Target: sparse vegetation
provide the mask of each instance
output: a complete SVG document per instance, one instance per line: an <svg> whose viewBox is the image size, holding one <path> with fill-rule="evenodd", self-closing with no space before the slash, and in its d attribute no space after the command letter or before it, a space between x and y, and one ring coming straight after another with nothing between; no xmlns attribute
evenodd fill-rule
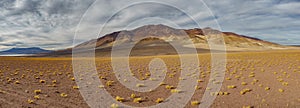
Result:
<svg viewBox="0 0 300 108"><path fill-rule="evenodd" d="M130 58L135 62L130 62L132 73L127 75L135 77L141 80L148 80L155 82L160 85L149 93L139 93L123 87L119 87L120 83L117 79L110 64L110 60L106 58L96 58L98 74L93 74L101 81L103 85L99 85L99 90L106 90L120 102L135 106L152 105L168 102L167 98L178 93L183 95L187 92L181 92L180 87L177 87L177 81L184 81L192 78L198 81L195 87L195 93L187 107L200 105L200 101L193 101L198 98L207 89L213 96L217 96L217 100L212 106L226 107L220 102L223 102L233 107L243 107L247 108L258 107L275 107L272 103L276 102L284 108L288 103L290 107L300 102L296 88L299 81L300 70L299 61L300 61L299 54L293 52L285 54L278 53L276 54L263 54L251 52L252 53L230 53L227 55L228 59L227 64L224 81L217 79L220 75L215 72L210 66L209 55L199 55L200 61L199 70L187 68L190 72L181 76L180 72L181 66L175 58L175 56L162 56L167 66L167 70L162 72L167 75L165 80L159 84L158 79L149 77L157 75L149 71L146 61L150 61L153 57ZM63 58L58 59L54 58L21 58L25 61L15 63L9 60L14 58L5 58L6 60L1 59L0 64L3 68L0 68L0 79L2 83L0 86L0 93L3 98L12 100L12 103L17 102L23 102L24 106L39 107L43 107L44 102L49 102L49 104L65 104L66 107L77 107L74 103L83 101L78 89L83 87L76 84L75 79L70 61ZM222 84L221 91L214 91L215 88L205 87L211 76L214 77L211 81L215 84ZM81 72L77 80L85 80L84 72ZM111 107L114 108L121 107L117 104L112 104ZM118 79L127 83L131 81L125 79ZM273 101L280 98L288 101ZM78 104L78 107L87 107L84 104ZM136 87L143 87L143 84L137 84ZM15 97L20 96L21 101ZM232 106L230 102L237 103ZM250 101L260 103L250 103ZM15 101L9 98L17 99ZM1 105L6 103L0 102ZM118 93L119 90L123 92ZM198 76L195 74L200 73ZM159 68L157 70L163 70Z"/></svg>

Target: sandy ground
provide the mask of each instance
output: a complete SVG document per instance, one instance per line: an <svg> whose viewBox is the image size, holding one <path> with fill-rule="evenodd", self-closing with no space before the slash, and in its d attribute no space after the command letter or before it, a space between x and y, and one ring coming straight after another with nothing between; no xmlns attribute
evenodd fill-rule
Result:
<svg viewBox="0 0 300 108"><path fill-rule="evenodd" d="M227 64L224 82L222 84L221 93L217 97L211 107L216 108L241 108L246 107L263 108L267 107L274 108L281 108L286 107L291 108L295 108L300 106L300 55L300 50L291 50L287 51L251 52L233 53L227 54ZM14 108L29 107L40 108L44 107L67 108L84 108L89 107L80 94L79 90L73 78L72 62L72 58L32 58L0 57L0 108ZM161 85L150 92L143 93L141 92L135 92L125 87L118 82L111 68L110 59L106 58L97 58L96 63L99 79L104 84L108 82L114 81L110 86L104 85L104 88L100 87L99 89L106 89L114 99L117 95L125 100L121 103L133 106L145 107L157 104L155 101L159 98L163 98L163 102L167 102L167 98L173 94L171 89L166 88L167 85L174 86L175 90L177 83L181 80L186 80L180 78L180 62L178 56L155 56L164 60L168 69L166 79L163 81L166 85ZM192 98L185 107L187 108L194 107L198 107L198 105L192 105L191 102L200 101L202 97L210 77L210 54L199 54L200 66L198 88ZM135 77L141 80L150 78L148 64L155 57L132 57L130 60L130 66ZM131 97L131 94L135 94L137 99L139 97L143 100L139 103L133 102L134 98ZM249 92L241 93L244 89L249 89ZM224 92L228 93L225 96ZM184 91L178 93L185 93ZM233 88L227 87L234 86ZM241 84L243 82L246 84Z"/></svg>

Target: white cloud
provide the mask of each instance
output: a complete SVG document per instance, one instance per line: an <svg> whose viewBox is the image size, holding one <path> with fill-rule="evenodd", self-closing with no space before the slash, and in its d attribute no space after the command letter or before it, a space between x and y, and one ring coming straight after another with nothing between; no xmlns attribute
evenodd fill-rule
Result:
<svg viewBox="0 0 300 108"><path fill-rule="evenodd" d="M13 47L30 47L37 46L50 49L58 49L67 47L72 45L72 40L74 33L75 28L82 14L89 6L93 1L87 1L83 2L80 0L57 0L53 1L47 0L5 0L0 2L0 12L1 10L0 19L0 27L2 28L0 31L0 36L4 38L0 43L7 43L0 46L5 49ZM12 45L16 41L21 44ZM9 45L11 46L4 46Z"/></svg>
<svg viewBox="0 0 300 108"><path fill-rule="evenodd" d="M57 49L69 47L73 44L74 33L81 18L84 13L95 0L0 0L0 50L16 47L25 46L32 47L36 46L49 49ZM207 5L212 11L216 17L223 31L231 31L272 41L284 44L300 44L300 20L300 2L296 0L259 0L247 1L225 0L204 0ZM134 5L126 10L121 11L109 24L109 26L102 34L108 33L122 29L131 23L140 22L140 24L157 23L164 23L164 20L158 21L142 21L141 18L149 17L164 18L177 24L184 28L192 28L197 26L190 21L180 9L182 9L190 15L196 20L201 22L200 27L210 26L217 27L214 23L214 18L204 5L198 5L202 3L198 0L183 1L185 0L166 0L164 1L158 1L171 4L170 6L160 5L148 5L152 3L141 5ZM86 16L79 31L80 36L75 43L79 43L96 37L99 31L92 31L101 28L103 23L109 19L113 13L120 9L125 7L129 3L143 2L138 0L98 0L88 12L90 16ZM135 28L130 26L130 28Z"/></svg>

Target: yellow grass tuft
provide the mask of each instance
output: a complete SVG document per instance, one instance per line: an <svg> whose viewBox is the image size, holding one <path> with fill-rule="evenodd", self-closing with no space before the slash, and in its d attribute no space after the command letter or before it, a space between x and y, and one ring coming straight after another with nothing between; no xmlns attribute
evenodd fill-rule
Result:
<svg viewBox="0 0 300 108"><path fill-rule="evenodd" d="M240 92L241 95L247 94L246 93L251 91L251 89L244 89L241 91Z"/></svg>
<svg viewBox="0 0 300 108"><path fill-rule="evenodd" d="M141 103L143 101L142 98L134 98L133 102L136 103Z"/></svg>
<svg viewBox="0 0 300 108"><path fill-rule="evenodd" d="M229 95L231 93L227 92L223 92L223 95Z"/></svg>
<svg viewBox="0 0 300 108"><path fill-rule="evenodd" d="M39 95L35 95L34 98L35 99L40 99Z"/></svg>
<svg viewBox="0 0 300 108"><path fill-rule="evenodd" d="M26 101L30 104L33 104L34 102L34 100L29 99Z"/></svg>
<svg viewBox="0 0 300 108"><path fill-rule="evenodd" d="M45 83L47 81L43 80L38 81L41 83Z"/></svg>
<svg viewBox="0 0 300 108"><path fill-rule="evenodd" d="M258 82L260 80L254 79L253 78L253 82Z"/></svg>
<svg viewBox="0 0 300 108"><path fill-rule="evenodd" d="M230 89L236 88L236 86L234 85L230 85L226 87Z"/></svg>
<svg viewBox="0 0 300 108"><path fill-rule="evenodd" d="M172 89L171 92L172 93L180 93L181 91L176 89Z"/></svg>
<svg viewBox="0 0 300 108"><path fill-rule="evenodd" d="M256 76L253 74L252 74L248 76L249 78L254 77Z"/></svg>
<svg viewBox="0 0 300 108"><path fill-rule="evenodd" d="M280 82L282 82L285 81L281 78L277 80Z"/></svg>
<svg viewBox="0 0 300 108"><path fill-rule="evenodd" d="M75 89L79 89L79 86L74 86L71 88Z"/></svg>
<svg viewBox="0 0 300 108"><path fill-rule="evenodd" d="M284 92L284 90L282 89L278 89L279 92Z"/></svg>
<svg viewBox="0 0 300 108"><path fill-rule="evenodd" d="M56 84L57 82L57 80L53 80L52 83Z"/></svg>
<svg viewBox="0 0 300 108"><path fill-rule="evenodd" d="M107 81L106 84L108 86L113 86L114 81Z"/></svg>
<svg viewBox="0 0 300 108"><path fill-rule="evenodd" d="M64 98L68 96L67 94L63 93L61 93L60 96Z"/></svg>
<svg viewBox="0 0 300 108"><path fill-rule="evenodd" d="M168 89L174 89L175 87L168 85L166 85L165 88Z"/></svg>
<svg viewBox="0 0 300 108"><path fill-rule="evenodd" d="M252 106L246 105L248 106L244 106L241 108L254 108Z"/></svg>
<svg viewBox="0 0 300 108"><path fill-rule="evenodd" d="M199 79L198 78L197 82L205 82L203 80Z"/></svg>
<svg viewBox="0 0 300 108"><path fill-rule="evenodd" d="M34 90L34 93L37 94L41 94L41 90L40 89L38 90Z"/></svg>
<svg viewBox="0 0 300 108"><path fill-rule="evenodd" d="M196 85L195 88L197 90L201 89L203 87L200 87Z"/></svg>
<svg viewBox="0 0 300 108"><path fill-rule="evenodd" d="M163 98L159 98L154 102L159 103L160 103L164 101L164 99Z"/></svg>
<svg viewBox="0 0 300 108"><path fill-rule="evenodd" d="M287 86L288 86L288 82L283 82L282 85Z"/></svg>
<svg viewBox="0 0 300 108"><path fill-rule="evenodd" d="M196 106L200 104L200 102L198 101L192 101L191 104L192 106Z"/></svg>
<svg viewBox="0 0 300 108"><path fill-rule="evenodd" d="M166 83L162 82L158 85L163 86L161 85L166 85Z"/></svg>
<svg viewBox="0 0 300 108"><path fill-rule="evenodd" d="M265 90L270 90L270 87L265 87Z"/></svg>
<svg viewBox="0 0 300 108"><path fill-rule="evenodd" d="M136 95L135 94L131 94L130 98L131 97L132 98L136 98Z"/></svg>
<svg viewBox="0 0 300 108"><path fill-rule="evenodd" d="M119 96L116 96L115 100L116 98L116 101L123 102L125 101L125 99Z"/></svg>
<svg viewBox="0 0 300 108"><path fill-rule="evenodd" d="M112 103L110 107L113 108L119 108L118 104L113 103L113 105Z"/></svg>
<svg viewBox="0 0 300 108"><path fill-rule="evenodd" d="M15 84L20 84L20 81L16 80L18 81L15 81Z"/></svg>
<svg viewBox="0 0 300 108"><path fill-rule="evenodd" d="M241 85L247 85L247 83L246 82L242 82Z"/></svg>

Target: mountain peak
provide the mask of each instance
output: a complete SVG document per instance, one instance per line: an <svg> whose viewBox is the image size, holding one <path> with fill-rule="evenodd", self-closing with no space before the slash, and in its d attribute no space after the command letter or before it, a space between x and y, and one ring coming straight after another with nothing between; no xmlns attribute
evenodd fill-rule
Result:
<svg viewBox="0 0 300 108"><path fill-rule="evenodd" d="M174 31L178 29L176 29L166 25L160 24L156 25L145 25L137 28L131 31L134 32L138 32L143 31L141 32L149 31L153 31L151 32L156 31Z"/></svg>
<svg viewBox="0 0 300 108"><path fill-rule="evenodd" d="M178 36L187 34L183 31L185 30L176 29L162 24L159 24L155 25L147 25L139 27L131 31L126 31L125 35L126 34L130 36L140 37L153 36L169 36L171 35Z"/></svg>
<svg viewBox="0 0 300 108"><path fill-rule="evenodd" d="M156 29L160 28L167 29L165 28L170 29L175 29L171 27L163 24L152 24L150 25L145 25L137 28L134 30L141 29L148 29L146 28L151 29Z"/></svg>

